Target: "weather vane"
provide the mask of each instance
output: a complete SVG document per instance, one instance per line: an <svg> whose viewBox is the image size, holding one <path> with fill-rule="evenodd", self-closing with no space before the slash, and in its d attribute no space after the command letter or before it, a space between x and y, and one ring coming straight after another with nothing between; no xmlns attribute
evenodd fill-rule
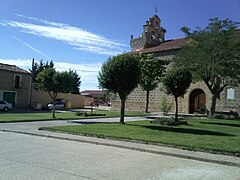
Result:
<svg viewBox="0 0 240 180"><path fill-rule="evenodd" d="M155 9L155 15L157 15L158 10L156 6Z"/></svg>

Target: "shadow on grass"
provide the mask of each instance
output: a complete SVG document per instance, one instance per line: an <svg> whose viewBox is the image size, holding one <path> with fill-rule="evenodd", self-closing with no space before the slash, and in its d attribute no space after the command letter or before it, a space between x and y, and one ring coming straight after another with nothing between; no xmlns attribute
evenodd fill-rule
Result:
<svg viewBox="0 0 240 180"><path fill-rule="evenodd" d="M204 135L221 136L233 136L235 135L224 133L211 131L196 129L180 128L169 127L161 126L155 126L143 125L139 125L129 124L127 125L136 126L140 126L144 128L152 129L153 130L166 131L179 133L190 134Z"/></svg>
<svg viewBox="0 0 240 180"><path fill-rule="evenodd" d="M214 122L201 122L199 123L206 124L211 124L216 125L227 126L236 127L240 127L240 124L232 124L228 123Z"/></svg>
<svg viewBox="0 0 240 180"><path fill-rule="evenodd" d="M90 124L105 124L103 123L107 124L105 123L110 124L115 124L113 123L117 124L114 122L104 122L90 121L92 122L86 121L73 121L69 123L76 124L87 124L85 125Z"/></svg>
<svg viewBox="0 0 240 180"><path fill-rule="evenodd" d="M40 110L26 109L12 109L7 112L1 111L0 110L0 114L23 114L28 113L26 114L33 113L52 113L52 111L50 110Z"/></svg>

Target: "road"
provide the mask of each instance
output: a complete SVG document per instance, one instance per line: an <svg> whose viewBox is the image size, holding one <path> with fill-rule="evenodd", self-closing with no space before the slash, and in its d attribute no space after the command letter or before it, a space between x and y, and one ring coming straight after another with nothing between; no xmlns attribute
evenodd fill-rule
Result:
<svg viewBox="0 0 240 180"><path fill-rule="evenodd" d="M131 180L135 179L139 180L144 179L154 180L155 179L179 179L177 180L186 179L196 180L203 179L208 179L215 180L224 179L228 180L240 178L240 168L186 159L136 151L125 149L92 144L35 136L16 133L4 132L0 132L0 179L17 179L21 180L36 179L84 179L125 179L123 180L131 179Z"/></svg>
<svg viewBox="0 0 240 180"><path fill-rule="evenodd" d="M43 121L27 122L9 123L0 123L0 129L10 130L17 131L26 132L35 133L39 134L40 132L38 130L39 127L52 126L57 126L76 125L80 125L81 123L92 122L119 122L119 117L115 117L113 118L105 118L87 119L69 120L63 120L47 121ZM131 121L146 120L146 118L144 117L125 117L125 121L127 122Z"/></svg>

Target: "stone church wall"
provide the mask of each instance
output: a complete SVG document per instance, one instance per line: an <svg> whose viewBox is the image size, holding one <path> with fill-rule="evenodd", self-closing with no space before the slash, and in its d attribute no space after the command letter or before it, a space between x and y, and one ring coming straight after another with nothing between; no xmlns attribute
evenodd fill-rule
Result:
<svg viewBox="0 0 240 180"><path fill-rule="evenodd" d="M155 90L150 92L149 101L149 111L152 112L161 112L161 104L164 98L167 100L168 105L172 104L172 107L170 111L172 113L176 112L175 111L175 104L173 96L166 95L166 94L162 85L160 84ZM198 89L199 89L203 90L206 96L206 106L207 110L210 110L211 104L211 94L206 85L202 82L197 82L199 83L192 83L188 90L184 96L179 98L179 113L189 113L190 99L190 94L193 90ZM235 89L234 95L234 99L227 99L227 89L226 89L220 94L220 98L218 99L217 100L216 107L216 111L230 111L228 110L236 111L240 114L240 88L235 86L234 91ZM141 87L137 87L128 97L127 101L126 102L126 110L129 111L145 111L146 101L146 91L141 90ZM113 97L111 100L112 105L112 109L116 110L120 110L120 100L116 95L114 99Z"/></svg>

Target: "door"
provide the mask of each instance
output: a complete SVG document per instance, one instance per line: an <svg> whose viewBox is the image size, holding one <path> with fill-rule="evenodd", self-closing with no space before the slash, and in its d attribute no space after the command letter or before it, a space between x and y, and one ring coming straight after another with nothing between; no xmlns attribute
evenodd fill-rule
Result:
<svg viewBox="0 0 240 180"><path fill-rule="evenodd" d="M189 112L190 114L197 113L195 112L201 113L201 108L205 108L206 106L206 96L203 90L199 89L196 89L192 91L190 95L190 101Z"/></svg>
<svg viewBox="0 0 240 180"><path fill-rule="evenodd" d="M8 102L12 104L13 107L15 107L15 92L3 92L3 100Z"/></svg>

